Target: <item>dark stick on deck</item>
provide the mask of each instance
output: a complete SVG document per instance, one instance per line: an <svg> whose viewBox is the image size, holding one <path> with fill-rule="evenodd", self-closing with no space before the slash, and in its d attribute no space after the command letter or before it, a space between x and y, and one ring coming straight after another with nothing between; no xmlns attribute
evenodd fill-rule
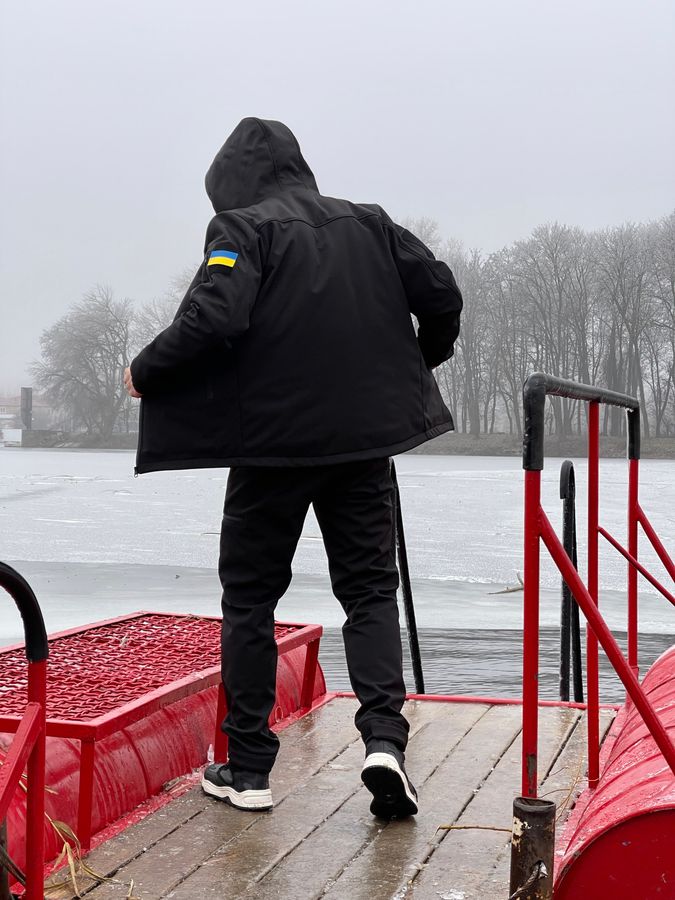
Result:
<svg viewBox="0 0 675 900"><path fill-rule="evenodd" d="M425 690L418 636L409 571L399 490L394 460L391 459L391 476L395 490L396 519L395 528L395 540L398 552L398 564L400 576L404 610L416 693L423 694Z"/></svg>

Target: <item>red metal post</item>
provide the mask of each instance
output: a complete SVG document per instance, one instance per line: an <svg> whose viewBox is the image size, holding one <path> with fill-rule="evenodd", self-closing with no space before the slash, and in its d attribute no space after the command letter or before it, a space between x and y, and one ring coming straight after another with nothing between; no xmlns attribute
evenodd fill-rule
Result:
<svg viewBox="0 0 675 900"><path fill-rule="evenodd" d="M27 769L28 784L26 822L26 846L28 850L26 868L26 885L25 900L42 900L44 893L45 814L45 758L46 736L46 689L47 661L44 660L28 664L28 702L39 704L40 730L28 760Z"/></svg>
<svg viewBox="0 0 675 900"><path fill-rule="evenodd" d="M306 645L306 653L300 701L300 709L308 709L312 704L317 668L319 648L319 639L317 638Z"/></svg>
<svg viewBox="0 0 675 900"><path fill-rule="evenodd" d="M84 850L90 849L92 834L92 823L94 788L94 775L96 744L94 739L81 739L81 751L78 808L78 830L77 835Z"/></svg>
<svg viewBox="0 0 675 900"><path fill-rule="evenodd" d="M27 703L23 717L0 766L0 823L4 822L15 793L21 782L21 779L40 732L41 724L41 704L35 703Z"/></svg>
<svg viewBox="0 0 675 900"><path fill-rule="evenodd" d="M589 406L588 438L588 561L587 582L588 592L595 605L598 606L598 526L599 482L599 402L591 402ZM588 710L587 714L589 787L595 787L599 779L599 686L598 663L598 644L596 636L591 627L587 624L586 634L587 638L587 694Z"/></svg>
<svg viewBox="0 0 675 900"><path fill-rule="evenodd" d="M628 567L627 622L627 637L628 663L636 677L639 673L638 650L638 573L635 567L629 562ZM638 503L639 459L629 459L628 511L628 552L634 559L638 560Z"/></svg>
<svg viewBox="0 0 675 900"><path fill-rule="evenodd" d="M523 644L523 716L522 739L522 796L535 798L537 794L538 697L539 635L539 597L541 484L540 471L529 470L525 472L524 527L524 621Z"/></svg>
<svg viewBox="0 0 675 900"><path fill-rule="evenodd" d="M658 590L671 604L675 605L675 595L670 593L661 583L604 528L601 525L598 530L601 535L628 561L632 569L638 572Z"/></svg>
<svg viewBox="0 0 675 900"><path fill-rule="evenodd" d="M637 513L639 521L643 528L647 536L671 578L675 581L675 564L662 543L641 507L637 504Z"/></svg>

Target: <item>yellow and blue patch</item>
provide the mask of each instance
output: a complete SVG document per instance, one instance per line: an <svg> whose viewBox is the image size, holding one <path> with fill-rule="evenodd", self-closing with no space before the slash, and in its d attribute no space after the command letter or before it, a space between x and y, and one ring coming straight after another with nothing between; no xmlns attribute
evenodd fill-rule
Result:
<svg viewBox="0 0 675 900"><path fill-rule="evenodd" d="M211 251L207 264L207 266L218 265L222 265L230 267L234 267L235 264L238 257L238 253L230 250L226 250L215 250Z"/></svg>

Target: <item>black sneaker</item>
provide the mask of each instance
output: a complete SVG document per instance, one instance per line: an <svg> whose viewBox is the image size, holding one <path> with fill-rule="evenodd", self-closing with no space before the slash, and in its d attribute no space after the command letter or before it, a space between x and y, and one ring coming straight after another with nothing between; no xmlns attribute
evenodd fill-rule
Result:
<svg viewBox="0 0 675 900"><path fill-rule="evenodd" d="M366 757L361 773L361 779L373 796L370 808L371 813L378 817L388 819L406 817L418 813L417 794L405 771L403 752L392 742L380 740L368 740L366 747Z"/></svg>
<svg viewBox="0 0 675 900"><path fill-rule="evenodd" d="M239 809L254 811L270 810L273 806L272 795L269 786L269 775L264 773L250 772L231 768L229 764L222 764L218 763L207 766L203 774L202 787L207 794L221 799Z"/></svg>

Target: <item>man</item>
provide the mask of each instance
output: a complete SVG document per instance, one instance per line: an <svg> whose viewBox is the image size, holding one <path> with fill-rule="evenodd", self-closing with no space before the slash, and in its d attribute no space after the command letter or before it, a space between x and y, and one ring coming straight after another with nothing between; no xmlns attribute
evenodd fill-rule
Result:
<svg viewBox="0 0 675 900"><path fill-rule="evenodd" d="M309 506L313 505L326 547L333 591L347 614L343 631L350 681L361 705L354 719L367 749L361 778L373 795L370 811L387 819L417 813L417 795L403 767L409 726L401 712L405 694L396 592L399 582L393 547L394 492L389 457L454 428L431 370L452 355L463 301L450 269L409 232L393 222L379 206L322 196L292 132L282 123L247 117L237 126L215 158L206 176L206 189L216 213L207 230L204 259L172 323L138 354L124 374L129 394L142 397L136 471L229 466L218 567L222 586L222 674L228 712L221 729L229 736L229 761L205 768L203 790L242 809L270 809L269 775L280 743L267 724L274 703L277 653L273 611L291 581L291 564ZM418 319L417 335L410 314Z"/></svg>

